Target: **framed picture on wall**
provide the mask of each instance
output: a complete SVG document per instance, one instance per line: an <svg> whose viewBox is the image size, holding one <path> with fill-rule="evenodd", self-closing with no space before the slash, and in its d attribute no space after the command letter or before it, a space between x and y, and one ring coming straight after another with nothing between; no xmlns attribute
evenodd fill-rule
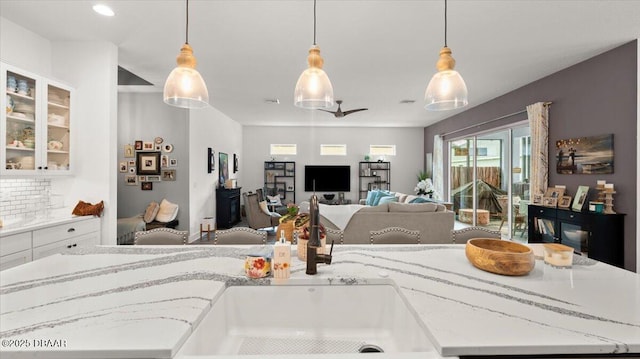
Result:
<svg viewBox="0 0 640 359"><path fill-rule="evenodd" d="M238 172L239 168L239 161L238 157L234 152L233 157L233 173L234 173Z"/></svg>
<svg viewBox="0 0 640 359"><path fill-rule="evenodd" d="M123 173L126 172L127 172L127 166L126 161L121 161L119 165L119 172Z"/></svg>
<svg viewBox="0 0 640 359"><path fill-rule="evenodd" d="M207 151L207 171L208 173L212 173L215 169L215 152L212 148L208 148Z"/></svg>
<svg viewBox="0 0 640 359"><path fill-rule="evenodd" d="M134 146L129 144L128 144L124 146L124 157L127 158L133 158L134 156Z"/></svg>
<svg viewBox="0 0 640 359"><path fill-rule="evenodd" d="M137 176L133 175L126 175L125 177L125 181L126 185L131 185L129 186L137 185Z"/></svg>
<svg viewBox="0 0 640 359"><path fill-rule="evenodd" d="M162 174L161 175L162 181L175 181L176 179L176 170L162 170Z"/></svg>
<svg viewBox="0 0 640 359"><path fill-rule="evenodd" d="M161 169L160 152L136 152L136 164L137 174L142 175L160 175Z"/></svg>
<svg viewBox="0 0 640 359"><path fill-rule="evenodd" d="M152 190L153 188L153 183L151 182L142 182L141 185L141 190Z"/></svg>
<svg viewBox="0 0 640 359"><path fill-rule="evenodd" d="M228 154L220 152L219 155L219 185L220 187L224 187L224 185L227 179L229 179L228 166Z"/></svg>
<svg viewBox="0 0 640 359"><path fill-rule="evenodd" d="M134 147L136 151L141 151L143 148L143 141L139 140L136 140L135 143Z"/></svg>

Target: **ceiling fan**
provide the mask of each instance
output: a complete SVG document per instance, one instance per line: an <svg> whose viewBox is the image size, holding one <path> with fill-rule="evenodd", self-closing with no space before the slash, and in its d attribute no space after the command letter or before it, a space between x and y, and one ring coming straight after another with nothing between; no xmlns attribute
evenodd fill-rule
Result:
<svg viewBox="0 0 640 359"><path fill-rule="evenodd" d="M362 108L344 111L341 110L341 105L343 101L341 100L335 100L338 105L338 109L335 111L320 109L318 110L331 113L337 118L341 118L352 113L360 111L368 110L368 108Z"/></svg>

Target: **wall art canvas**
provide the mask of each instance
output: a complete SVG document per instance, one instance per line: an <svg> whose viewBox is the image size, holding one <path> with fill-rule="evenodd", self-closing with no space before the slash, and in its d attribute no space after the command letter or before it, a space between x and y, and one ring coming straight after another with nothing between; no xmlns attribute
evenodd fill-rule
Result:
<svg viewBox="0 0 640 359"><path fill-rule="evenodd" d="M560 140L556 141L556 165L557 173L562 174L613 174L614 167L613 134L597 136L576 138Z"/></svg>
<svg viewBox="0 0 640 359"><path fill-rule="evenodd" d="M225 182L228 178L229 180L228 159L228 155L229 154L220 152L219 155L219 185L220 187L224 187Z"/></svg>

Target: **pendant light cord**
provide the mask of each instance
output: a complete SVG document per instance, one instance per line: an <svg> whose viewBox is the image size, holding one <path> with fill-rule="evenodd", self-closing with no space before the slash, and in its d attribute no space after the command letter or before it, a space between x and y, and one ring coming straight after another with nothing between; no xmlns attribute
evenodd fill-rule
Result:
<svg viewBox="0 0 640 359"><path fill-rule="evenodd" d="M189 0L186 0L186 36L185 43L188 44L188 40L189 22Z"/></svg>
<svg viewBox="0 0 640 359"><path fill-rule="evenodd" d="M444 31L444 44L446 48L447 46L447 0L445 0L445 4L444 19L445 28Z"/></svg>
<svg viewBox="0 0 640 359"><path fill-rule="evenodd" d="M313 44L315 47L316 43L316 0L314 0L314 10L313 14L314 18L314 31Z"/></svg>

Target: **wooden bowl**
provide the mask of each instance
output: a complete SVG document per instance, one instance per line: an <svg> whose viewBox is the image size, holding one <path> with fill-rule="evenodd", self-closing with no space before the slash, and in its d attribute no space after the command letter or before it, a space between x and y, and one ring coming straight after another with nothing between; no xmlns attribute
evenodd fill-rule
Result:
<svg viewBox="0 0 640 359"><path fill-rule="evenodd" d="M482 238L475 238L468 241L466 245L465 251L467 259L477 268L493 273L505 275L516 276L528 274L534 268L535 262L535 258L532 250L528 246L510 241L496 239Z"/></svg>

